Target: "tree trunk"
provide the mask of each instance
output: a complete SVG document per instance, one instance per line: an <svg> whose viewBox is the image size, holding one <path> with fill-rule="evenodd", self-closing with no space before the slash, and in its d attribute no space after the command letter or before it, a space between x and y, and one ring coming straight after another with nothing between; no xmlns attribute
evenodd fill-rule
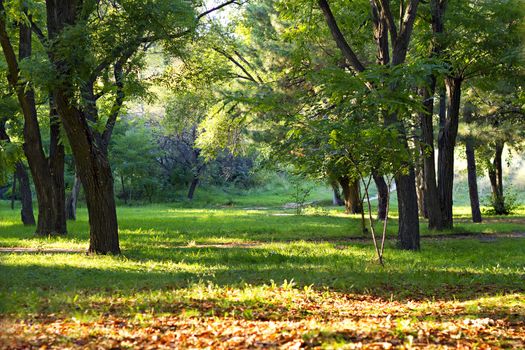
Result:
<svg viewBox="0 0 525 350"><path fill-rule="evenodd" d="M396 182L398 201L399 221L398 238L398 242L401 249L410 250L420 250L420 245L419 222L417 203L417 196L415 186L415 176L413 168L409 168L409 175L401 175L396 178Z"/></svg>
<svg viewBox="0 0 525 350"><path fill-rule="evenodd" d="M423 169L423 192L426 217L428 217L428 225L430 229L442 230L444 225L436 180L435 157L433 122L433 114L434 98L436 83L435 77L431 77L431 83L428 89L424 88L421 93L423 103L424 111L419 114L420 122L422 143Z"/></svg>
<svg viewBox="0 0 525 350"><path fill-rule="evenodd" d="M359 184L356 180L351 182L349 178L345 176L343 176L338 179L342 189L345 206L345 212L349 214L355 214L363 212L363 208L362 203L360 199L359 188Z"/></svg>
<svg viewBox="0 0 525 350"><path fill-rule="evenodd" d="M15 206L16 194L16 188L17 180L16 171L13 175L13 181L11 191L11 210L14 210Z"/></svg>
<svg viewBox="0 0 525 350"><path fill-rule="evenodd" d="M52 193L54 197L53 215L56 232L63 234L67 233L66 224L67 226L66 213L64 169L65 161L65 151L63 146L60 141L60 120L52 99L50 95L50 140L49 159L48 159L51 176L53 181L52 186Z"/></svg>
<svg viewBox="0 0 525 350"><path fill-rule="evenodd" d="M330 183L333 193L332 204L335 206L340 206L344 205L344 202L341 196L341 191L340 193L339 184L338 185L337 181L332 181L331 179Z"/></svg>
<svg viewBox="0 0 525 350"><path fill-rule="evenodd" d="M376 185L378 196L378 220L385 220L387 213L387 199L389 195L390 190L383 176L373 171L373 178Z"/></svg>
<svg viewBox="0 0 525 350"><path fill-rule="evenodd" d="M462 78L447 77L445 81L448 104L447 113L442 129L440 132L438 140L439 153L438 158L438 188L443 219L444 227L449 228L453 228L453 193L454 171L454 153L458 131L461 91Z"/></svg>
<svg viewBox="0 0 525 350"><path fill-rule="evenodd" d="M422 135L422 142L425 146L422 148L423 170L422 174L423 176L424 217L428 218L428 225L430 229L443 230L444 224L437 183L436 180L435 156L433 118L434 108L434 98L436 91L436 76L432 73L429 77L429 86L420 90L420 94L423 102L423 110L420 114L420 124ZM430 0L432 31L435 37L442 35L444 31L444 18L447 2L446 0ZM434 57L440 54L442 48L439 40L434 39L432 42L430 57ZM439 101L444 102L444 99Z"/></svg>
<svg viewBox="0 0 525 350"><path fill-rule="evenodd" d="M194 193L197 186L199 182L199 178L198 177L194 177L190 185L189 190L187 196L188 199L191 200L193 199Z"/></svg>
<svg viewBox="0 0 525 350"><path fill-rule="evenodd" d="M18 179L21 197L21 202L22 206L21 211L21 219L24 225L28 226L31 225L35 225L35 219L33 211L32 196L29 178L28 174L24 166L20 161L16 165L16 176Z"/></svg>
<svg viewBox="0 0 525 350"><path fill-rule="evenodd" d="M476 223L482 222L479 199L477 181L477 173L475 155L475 145L473 137L470 135L468 135L465 142L466 150L467 167L468 175L468 183L472 217L472 221ZM472 120L472 106L469 104L465 104L464 112L465 122L468 124L470 124Z"/></svg>
<svg viewBox="0 0 525 350"><path fill-rule="evenodd" d="M424 178L424 172L422 164L421 159L417 159L415 168L416 184L416 191L418 200L418 204L419 216L426 218L427 216L427 212L425 204ZM421 151L420 154L421 156Z"/></svg>
<svg viewBox="0 0 525 350"><path fill-rule="evenodd" d="M65 91L56 88L54 97L58 111L69 139L78 173L83 185L89 215L90 233L90 241L89 252L104 254L110 253L115 254L120 254L118 234L118 227L114 194L112 173L107 158L95 144L92 133L86 120L80 111L69 105Z"/></svg>
<svg viewBox="0 0 525 350"><path fill-rule="evenodd" d="M502 155L504 147L504 142L497 140L495 144L495 151L494 158L492 163L489 167L488 173L491 185L492 196L495 213L499 215L504 215L509 214L505 207L504 197L503 182L503 168Z"/></svg>
<svg viewBox="0 0 525 350"><path fill-rule="evenodd" d="M50 59L59 75L60 83L55 85L53 95L56 107L69 140L77 169L85 193L89 216L90 234L90 241L89 252L104 254L111 253L120 254L117 217L114 197L113 178L109 162L105 153L101 148L105 145L97 145L93 131L88 124L87 116L74 105L76 91L70 80L70 75L73 68L58 57L53 56L51 49ZM55 43L60 41L59 36L66 26L76 24L78 13L82 8L77 1L69 1L47 0L46 4L49 41Z"/></svg>
<svg viewBox="0 0 525 350"><path fill-rule="evenodd" d="M503 197L504 193L503 186L503 168L502 155L504 147L504 142L498 140L497 142L496 140L495 155L493 165L496 172L496 174L497 194L501 197Z"/></svg>
<svg viewBox="0 0 525 350"><path fill-rule="evenodd" d="M79 176L75 172L74 182L72 187L71 192L68 196L66 202L66 215L68 220L76 220L76 214L78 198L80 191L81 186L81 182Z"/></svg>

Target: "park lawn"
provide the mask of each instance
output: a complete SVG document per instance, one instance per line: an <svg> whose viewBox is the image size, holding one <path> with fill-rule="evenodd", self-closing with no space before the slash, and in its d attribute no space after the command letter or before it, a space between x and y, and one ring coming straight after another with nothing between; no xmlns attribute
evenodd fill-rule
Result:
<svg viewBox="0 0 525 350"><path fill-rule="evenodd" d="M482 346L525 348L525 238L505 238L491 233L525 231L522 213L507 219L496 218L485 224L470 224L461 216L454 233L488 233L483 237L460 239L448 238L423 230L422 251L415 253L396 250L392 240L387 243L384 268L376 264L372 246L368 241L347 239L361 236L358 216L349 217L329 208L312 210L302 216L293 216L291 211L235 208L185 208L167 205L119 208L122 256L89 256L84 254L88 241L85 209L81 209L78 222L69 224L69 236L62 238L34 238L31 229L18 225L17 216L3 202L0 212L0 247L35 247L42 252L0 253L0 348L10 349L46 346L53 348L113 348L175 347L244 348L351 347L351 343L373 348L403 347ZM391 237L396 229L393 219Z"/></svg>
<svg viewBox="0 0 525 350"><path fill-rule="evenodd" d="M212 205L208 207L187 207L187 203L177 204L156 204L144 206L119 206L118 211L121 245L124 251L144 250L153 241L158 246L169 248L180 245L261 242L281 242L301 240L312 241L341 241L369 237L361 232L361 215L346 215L341 208L327 207L306 208L305 215L295 215L295 209L286 210L276 206L261 206L257 207ZM67 237L51 238L38 238L33 235L34 227L23 227L19 218L19 210L9 210L7 201L0 201L0 247L21 247L67 249L87 249L88 232L87 209L79 208L77 222L68 222L68 233ZM454 209L456 214L455 227L451 230L437 232L428 230L425 220L420 222L421 235L426 236L453 234L489 234L525 232L525 208L520 208L514 215L507 217L487 217L482 224L471 223L465 207L459 207ZM387 233L390 238L395 238L397 230L397 213L392 211ZM377 222L377 229L381 230L381 223Z"/></svg>

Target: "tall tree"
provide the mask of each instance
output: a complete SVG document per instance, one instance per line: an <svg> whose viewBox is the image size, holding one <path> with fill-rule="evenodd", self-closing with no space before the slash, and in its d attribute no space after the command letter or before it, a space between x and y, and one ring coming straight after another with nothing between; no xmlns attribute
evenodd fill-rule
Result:
<svg viewBox="0 0 525 350"><path fill-rule="evenodd" d="M108 144L128 87L133 84L133 74L139 67L140 52L156 44L180 49L183 44L182 40L193 33L199 20L213 11L235 2L228 1L199 15L195 14L195 8L200 3L166 0L144 1L107 1L95 2L46 0L49 57L58 80L53 87L53 98L70 143L76 166L86 196L90 226L90 252L101 253L119 253L118 226L115 205L112 174L108 158ZM105 119L100 115L99 106L101 97L113 99L112 107ZM97 84L102 83L102 90Z"/></svg>
<svg viewBox="0 0 525 350"><path fill-rule="evenodd" d="M374 27L374 31L378 54L381 64L395 67L405 62L419 3L419 0L410 0L406 4L402 1L402 11L397 25L391 10L390 0L375 0L370 2ZM398 199L399 221L398 238L401 249L419 250L419 222L414 167L408 165L408 173L397 175L396 184ZM322 11L333 38L349 66L357 73L364 72L366 68L352 48L341 31L327 0L319 0L318 4ZM385 124L390 125L397 125L400 136L405 140L406 148L408 148L406 128L395 111L385 111ZM398 84L392 83L389 89L396 90ZM373 84L367 83L372 88Z"/></svg>
<svg viewBox="0 0 525 350"><path fill-rule="evenodd" d="M470 200L471 208L472 221L476 223L482 222L477 181L477 170L475 152L475 140L472 134L466 135L465 143L467 164L469 196ZM464 118L465 122L468 126L472 125L474 110L474 106L470 103L465 103L464 110Z"/></svg>
<svg viewBox="0 0 525 350"><path fill-rule="evenodd" d="M4 1L0 1L0 41L9 72L8 77L9 83L15 91L24 117L24 142L23 149L28 161L36 191L38 203L38 220L36 234L41 235L61 235L67 233L64 206L63 166L64 158L64 150L59 141L59 127L56 123L56 119L51 111L50 123L51 127L51 142L48 158L45 154L42 143L35 98L35 89L32 83L20 74L20 63L31 58L32 52L32 32L23 12L18 19L19 35L19 53L17 58L12 41L12 36L8 34L7 21L7 10L4 5Z"/></svg>

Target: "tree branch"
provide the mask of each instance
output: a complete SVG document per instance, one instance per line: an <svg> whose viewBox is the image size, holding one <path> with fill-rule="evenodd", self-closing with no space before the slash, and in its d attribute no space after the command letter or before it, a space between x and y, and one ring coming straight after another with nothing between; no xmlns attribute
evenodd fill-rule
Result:
<svg viewBox="0 0 525 350"><path fill-rule="evenodd" d="M379 0L381 8L382 14L383 15L380 17L384 17L389 29L392 44L393 43L395 43L398 35L397 30L390 6L390 0ZM401 0L401 3L403 3L403 0Z"/></svg>
<svg viewBox="0 0 525 350"><path fill-rule="evenodd" d="M226 52L216 47L212 49L225 57L230 61L233 63L242 70L245 75L245 76L249 78L248 80L250 80L255 83L258 84L257 80L250 74L246 68L233 57Z"/></svg>
<svg viewBox="0 0 525 350"><path fill-rule="evenodd" d="M240 5L242 4L235 0L231 0L223 3L200 14L198 15L197 16L197 21L206 16L216 11L229 5L234 4Z"/></svg>
<svg viewBox="0 0 525 350"><path fill-rule="evenodd" d="M333 38L345 58L354 71L361 72L365 70L365 68L356 55L346 40L339 27L331 10L327 0L318 0L318 4L323 12L325 19L330 30Z"/></svg>

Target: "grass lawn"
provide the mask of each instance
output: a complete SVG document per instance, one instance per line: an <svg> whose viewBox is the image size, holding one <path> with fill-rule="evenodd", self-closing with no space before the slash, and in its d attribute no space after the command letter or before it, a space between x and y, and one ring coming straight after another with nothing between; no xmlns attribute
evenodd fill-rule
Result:
<svg viewBox="0 0 525 350"><path fill-rule="evenodd" d="M423 238L421 252L411 253L395 249L393 240L387 243L384 268L376 265L371 242L360 239L359 217L344 215L340 209L325 208L311 209L303 217L278 208L275 200L266 206L252 197L249 204L238 200L235 207L190 208L179 205L153 205L142 207L120 207L119 212L122 256L88 256L81 252L87 248L87 213L80 208L78 222L69 223L69 235L62 238L34 238L32 230L18 223L18 212L9 210L6 202L0 202L0 247L34 247L30 252L1 252L0 260L0 348L38 348L45 345L49 348L186 348L190 347L227 348L318 348L460 347L525 348L525 237L508 238L498 233L525 233L525 210L510 218L490 218L481 224L469 224L467 208L456 208L456 228L449 233L474 234L470 237L438 236L421 225ZM393 219L389 235L394 238L396 227Z"/></svg>

